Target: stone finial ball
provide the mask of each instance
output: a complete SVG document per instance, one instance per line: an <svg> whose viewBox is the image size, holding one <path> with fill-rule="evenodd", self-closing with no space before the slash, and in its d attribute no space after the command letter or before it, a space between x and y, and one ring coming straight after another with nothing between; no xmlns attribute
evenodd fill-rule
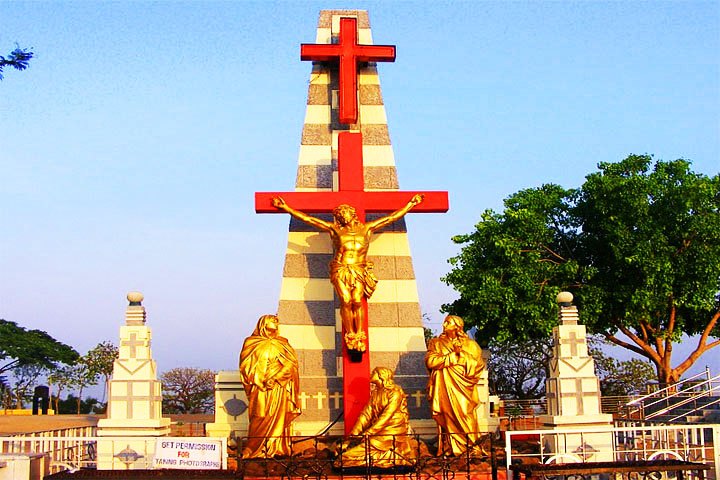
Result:
<svg viewBox="0 0 720 480"><path fill-rule="evenodd" d="M134 303L138 304L142 302L144 298L143 294L139 292L129 292L127 295L127 299L130 303Z"/></svg>
<svg viewBox="0 0 720 480"><path fill-rule="evenodd" d="M574 297L573 297L572 293L565 291L561 292L557 295L557 303L563 305L571 305Z"/></svg>

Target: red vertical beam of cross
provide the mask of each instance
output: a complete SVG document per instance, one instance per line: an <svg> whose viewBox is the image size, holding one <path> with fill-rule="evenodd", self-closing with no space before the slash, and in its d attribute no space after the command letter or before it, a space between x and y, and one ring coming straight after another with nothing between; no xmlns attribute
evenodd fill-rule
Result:
<svg viewBox="0 0 720 480"><path fill-rule="evenodd" d="M396 54L395 46L389 45L362 45L358 43L357 19L352 17L341 17L340 22L340 29L337 44L301 44L301 61L337 61L339 65L339 95L339 122L343 124L353 124L357 122L358 116L357 82L359 62L376 62L381 61L394 62Z"/></svg>
<svg viewBox="0 0 720 480"><path fill-rule="evenodd" d="M416 192L390 191L364 191L364 170L362 152L362 137L360 133L341 132L338 136L338 190L330 192L255 192L255 207L257 213L286 213L272 206L272 198L280 196L293 208L308 213L329 213L337 206L344 203L354 206L359 219L364 222L367 213L388 213L403 207L418 192L424 195L424 201L412 209L409 213L440 213L448 211L448 194L444 191L422 191ZM347 434L354 425L362 409L369 399L370 393L369 380L370 376L369 359L372 343L367 331L369 322L367 300L363 300L363 305L366 321L364 327L368 342L368 350L362 356L359 362L352 361L343 340L343 401L345 433Z"/></svg>
<svg viewBox="0 0 720 480"><path fill-rule="evenodd" d="M342 346L343 356L343 393L344 427L345 435L349 435L360 413L369 400L370 396L370 364L369 359L371 348L371 339L369 333L369 313L367 297L362 299L362 307L365 320L363 324L367 350L359 359L352 357L344 341ZM350 192L364 192L364 173L362 151L362 134L343 132L338 135L338 190ZM357 202L353 206L360 221L364 223L366 219L366 215L364 202ZM343 340L346 333L343 326L342 335Z"/></svg>

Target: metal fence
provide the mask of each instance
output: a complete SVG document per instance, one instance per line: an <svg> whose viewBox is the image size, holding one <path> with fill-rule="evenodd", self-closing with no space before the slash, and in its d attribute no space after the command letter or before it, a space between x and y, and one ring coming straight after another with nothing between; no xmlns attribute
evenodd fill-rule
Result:
<svg viewBox="0 0 720 480"><path fill-rule="evenodd" d="M320 436L316 437L295 437L291 439L293 455L282 457L262 456L267 458L240 458L243 448L251 439L247 437L237 437L237 473L240 478L258 478L317 479L322 480L330 478L379 478L439 480L491 478L496 479L504 477L502 443L499 435L483 433L477 443L472 446L465 434L461 440L468 446L465 454L459 456L435 455L437 438L430 438L416 434L397 436L388 435L353 437ZM342 439L354 445L364 445L365 462L362 466L344 464L342 456L336 450ZM370 452L377 453L376 447L371 446L376 438L386 445L391 458L389 466L386 454L382 465L378 465ZM400 443L413 446L410 450L398 447Z"/></svg>
<svg viewBox="0 0 720 480"><path fill-rule="evenodd" d="M505 431L505 467L510 479L510 467L514 462L529 463L579 463L604 461L617 462L632 462L646 460L678 460L712 465L713 469L707 478L718 479L718 469L720 465L720 425L648 425L640 423L625 422L620 426L599 428L539 430ZM696 478L695 473L689 478Z"/></svg>
<svg viewBox="0 0 720 480"><path fill-rule="evenodd" d="M505 416L514 417L529 417L547 414L547 401L544 397L540 399L516 400L512 399L503 399L503 412ZM632 401L635 397L625 396L601 396L601 412L612 414L621 412L623 408L627 403Z"/></svg>
<svg viewBox="0 0 720 480"><path fill-rule="evenodd" d="M67 470L72 471L97 468L98 464L111 465L125 469L150 470L156 468L154 462L157 442L187 441L200 440L196 437L109 437L87 436L43 436L36 434L24 436L0 437L0 453L12 454L45 453L49 458L49 470L51 474ZM209 438L207 440L221 441L221 464L223 469L227 469L227 439ZM99 448L98 442L102 442L102 448Z"/></svg>
<svg viewBox="0 0 720 480"><path fill-rule="evenodd" d="M0 437L0 453L11 454L44 453L49 456L50 465L49 469L51 474L67 470L77 470L83 468L95 468L97 455L96 441L97 437L89 436L40 436L36 434L24 436Z"/></svg>
<svg viewBox="0 0 720 480"><path fill-rule="evenodd" d="M337 437L292 438L293 454L289 457L248 459L237 458L248 438L239 437L235 443L236 455L231 470L237 468L236 477L249 478L326 479L332 477L374 477L378 475L396 478L450 480L484 478L510 478L509 468L514 462L531 463L579 463L603 461L632 463L636 461L672 459L707 464L713 467L706 478L717 480L720 463L720 425L656 425L625 423L619 426L598 428L541 430L519 430L503 432L504 440L500 435L482 434L480 442L461 456L436 455L437 439L412 435L413 449L410 456L400 457L394 468L377 468L370 456L365 466L347 468L337 454ZM35 435L0 437L0 452L7 453L48 452L51 472L97 467L98 463L117 462L120 454L106 454L101 451L119 452L129 443L133 444L132 458L125 459L136 469L152 469L157 437L143 437L145 448L137 447L139 437L66 436L54 431L54 436ZM98 448L98 441L114 443L111 449ZM358 438L357 442L370 442L373 438ZM162 442L176 437L161 437ZM228 467L223 456L223 469ZM223 442L223 454L227 450Z"/></svg>

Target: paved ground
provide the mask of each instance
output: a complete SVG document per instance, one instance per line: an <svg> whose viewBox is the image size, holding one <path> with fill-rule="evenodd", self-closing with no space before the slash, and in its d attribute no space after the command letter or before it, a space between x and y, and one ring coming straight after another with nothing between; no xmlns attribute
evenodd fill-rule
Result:
<svg viewBox="0 0 720 480"><path fill-rule="evenodd" d="M0 415L0 435L17 434L24 434L76 427L92 426L97 425L98 420L104 417L96 415L56 415L34 416L10 416Z"/></svg>
<svg viewBox="0 0 720 480"><path fill-rule="evenodd" d="M105 415L67 415L11 416L0 415L0 436L12 434L24 434L76 427L96 426L98 421ZM186 414L184 415L167 415L172 421L173 436L205 436L204 424L212 422L214 418L214 414Z"/></svg>
<svg viewBox="0 0 720 480"><path fill-rule="evenodd" d="M65 428L94 426L103 417L96 415L16 415L0 415L0 435L32 433Z"/></svg>

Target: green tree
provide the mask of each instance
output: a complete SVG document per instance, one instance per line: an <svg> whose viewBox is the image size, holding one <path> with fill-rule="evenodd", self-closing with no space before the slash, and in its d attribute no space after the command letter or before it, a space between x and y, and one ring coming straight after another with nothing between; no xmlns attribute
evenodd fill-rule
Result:
<svg viewBox="0 0 720 480"><path fill-rule="evenodd" d="M511 340L504 342L491 342L489 346L489 358L488 365L490 390L502 398L513 399L533 399L542 398L545 394L545 382L549 373L549 366L553 351L553 341L551 337L518 342ZM622 396L635 395L643 392L648 382L655 376L650 363L639 359L617 360L612 349L620 348L608 344L601 335L592 335L587 337L589 355L594 358L595 372L599 379L602 394L606 396Z"/></svg>
<svg viewBox="0 0 720 480"><path fill-rule="evenodd" d="M59 414L88 414L93 412L100 413L107 407L92 396L82 400L70 393L65 399L59 400L56 411Z"/></svg>
<svg viewBox="0 0 720 480"><path fill-rule="evenodd" d="M40 377L47 373L47 369L43 366L30 364L32 365L23 365L15 367L12 371L13 381L10 390L15 408L20 409L24 408L25 404L31 401L33 390L37 383Z"/></svg>
<svg viewBox="0 0 720 480"><path fill-rule="evenodd" d="M605 396L627 396L638 395L646 393L648 383L655 377L651 362L635 358L624 360L620 360L603 352L601 345L606 344L600 336L594 338L588 345L589 354L594 358L596 372L600 380L601 393Z"/></svg>
<svg viewBox="0 0 720 480"><path fill-rule="evenodd" d="M70 382L70 386L76 390L77 394L77 413L80 414L82 407L82 397L84 389L97 384L100 376L99 364L94 361L96 360L91 354L90 350L86 355L82 356L76 363L71 366L69 370Z"/></svg>
<svg viewBox="0 0 720 480"><path fill-rule="evenodd" d="M104 402L107 394L107 388L110 377L112 375L114 362L118 357L119 353L118 347L109 341L98 343L98 344L86 353L83 359L89 370L94 373L103 378L104 382L104 386L102 402Z"/></svg>
<svg viewBox="0 0 720 480"><path fill-rule="evenodd" d="M4 67L11 67L20 71L25 70L28 66L29 60L33 57L34 53L31 51L23 49L16 45L16 48L7 56L9 57L0 56L0 80L4 79L2 74Z"/></svg>
<svg viewBox="0 0 720 480"><path fill-rule="evenodd" d="M176 413L180 414L191 413L208 413L214 411L215 372L205 369L182 367L184 368L175 368L161 374L160 379L162 383L163 401L163 413Z"/></svg>
<svg viewBox="0 0 720 480"><path fill-rule="evenodd" d="M47 377L49 385L56 387L56 394L51 396L51 402L53 403L55 412L60 414L59 403L62 392L67 388L72 388L73 382L73 378L72 367L65 365L66 366L61 366L53 370Z"/></svg>
<svg viewBox="0 0 720 480"><path fill-rule="evenodd" d="M503 342L491 342L488 346L489 352L488 367L489 386L492 393L506 399L535 399L542 398L545 393L545 381L547 377L553 344L551 336L540 339L533 339L520 342L515 342L511 340Z"/></svg>
<svg viewBox="0 0 720 480"><path fill-rule="evenodd" d="M51 369L56 367L58 363L70 364L78 359L79 355L73 348L56 340L43 331L37 330L27 330L13 322L0 319L0 363L0 375L18 366L29 365L37 365Z"/></svg>
<svg viewBox="0 0 720 480"><path fill-rule="evenodd" d="M476 326L480 336L502 341L546 337L556 323L556 294L569 289L575 296L582 320L591 332L601 334L610 342L625 348L652 362L659 382L674 383L705 352L719 344L720 293L720 174L710 177L691 171L689 161L683 160L653 162L650 156L633 155L618 163L600 163L598 172L588 175L581 188L568 190L556 185L547 185L518 192L506 199L504 212L485 211L473 233L453 237L456 243L463 245L460 254L449 261L453 267L444 280L459 292L460 298L442 309L465 317L467 326ZM673 347L684 334L697 337L694 350L673 366Z"/></svg>

